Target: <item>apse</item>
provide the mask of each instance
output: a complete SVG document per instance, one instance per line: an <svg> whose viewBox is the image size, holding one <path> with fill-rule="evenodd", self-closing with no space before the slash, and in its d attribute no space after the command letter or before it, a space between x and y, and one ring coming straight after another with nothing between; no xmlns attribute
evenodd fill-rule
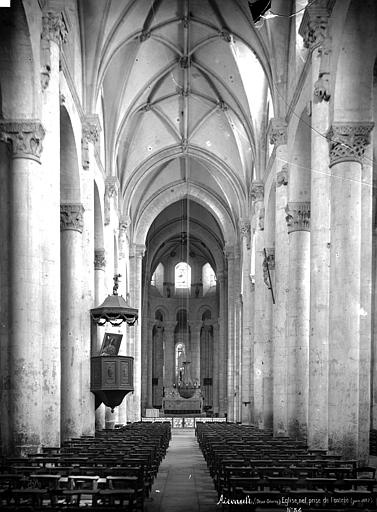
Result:
<svg viewBox="0 0 377 512"><path fill-rule="evenodd" d="M223 268L224 238L220 227L211 212L198 203L187 197L164 209L154 220L147 235L143 269L143 304L142 351L148 370L142 377L144 381L142 403L146 409L159 409L162 415L168 411L194 411L198 414L219 414L218 381L215 377L215 367L219 365L217 348L218 333L213 326L218 320L220 307L216 273Z"/></svg>

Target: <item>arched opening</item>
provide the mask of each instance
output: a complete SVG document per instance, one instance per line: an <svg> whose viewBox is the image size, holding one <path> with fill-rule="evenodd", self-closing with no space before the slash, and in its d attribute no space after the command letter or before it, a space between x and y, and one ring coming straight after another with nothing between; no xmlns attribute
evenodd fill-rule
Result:
<svg viewBox="0 0 377 512"><path fill-rule="evenodd" d="M73 203L78 204L80 201L80 178L78 162L78 156L74 134L70 118L66 108L61 107L60 112L60 154L61 176L60 186L61 200L62 203Z"/></svg>
<svg viewBox="0 0 377 512"><path fill-rule="evenodd" d="M224 293L220 295L216 278L216 270L224 268L223 238L219 226L211 213L196 202L190 202L190 216L187 224L187 203L180 201L169 207L156 217L147 236L144 275L146 280L150 270L154 269L151 280L145 284L146 296L144 302L145 306L143 318L149 318L153 325L150 341L152 349L144 342L142 346L146 358L153 361L150 366L151 376L143 376L150 384L144 384L147 395L144 399L144 403L152 403L161 409L164 397L173 395L182 386L192 386L197 392L198 398L205 386L204 405L208 414L213 414L213 406L219 411L219 379L214 377L214 367L226 364L222 355L214 349L214 331L211 325L218 321L220 302L225 299ZM157 311L161 311L161 317L155 317ZM163 352L158 349L163 345Z"/></svg>
<svg viewBox="0 0 377 512"><path fill-rule="evenodd" d="M208 308L202 315L202 325L200 335L200 371L201 381L200 381L204 403L204 410L208 412L213 409L213 379L214 373L213 369L214 355L214 333L211 319L212 313Z"/></svg>
<svg viewBox="0 0 377 512"><path fill-rule="evenodd" d="M81 203L80 184L80 177L77 151L73 129L67 110L62 107L60 113L60 159L61 167L60 186L61 208L61 324L61 356L62 378L61 382L62 390L61 425L62 439L66 440L73 436L80 436L83 430L83 423L82 410L76 407L83 397L82 378L84 371L90 371L90 359L83 358L84 342L82 332L83 301L82 278L83 260L82 237L84 222L84 210Z"/></svg>
<svg viewBox="0 0 377 512"><path fill-rule="evenodd" d="M191 268L189 264L185 262L179 262L175 267L174 281L175 291L182 290L190 290L191 286Z"/></svg>
<svg viewBox="0 0 377 512"><path fill-rule="evenodd" d="M152 366L152 404L154 408L160 409L162 405L163 391L164 358L164 318L161 310L157 310L155 314L155 321L152 333L152 357L153 361Z"/></svg>
<svg viewBox="0 0 377 512"><path fill-rule="evenodd" d="M151 281L151 285L155 287L161 295L163 294L164 274L164 267L162 263L160 262L157 266L152 276Z"/></svg>
<svg viewBox="0 0 377 512"><path fill-rule="evenodd" d="M202 276L203 292L203 296L205 296L208 292L215 291L216 287L216 276L215 272L209 263L207 262L202 268Z"/></svg>

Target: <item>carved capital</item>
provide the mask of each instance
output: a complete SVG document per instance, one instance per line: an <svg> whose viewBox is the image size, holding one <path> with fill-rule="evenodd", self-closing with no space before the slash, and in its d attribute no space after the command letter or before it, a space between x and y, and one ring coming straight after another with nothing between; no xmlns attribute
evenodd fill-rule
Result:
<svg viewBox="0 0 377 512"><path fill-rule="evenodd" d="M105 195L109 198L115 198L117 195L119 187L119 181L117 177L115 176L110 176L106 178L105 185Z"/></svg>
<svg viewBox="0 0 377 512"><path fill-rule="evenodd" d="M10 121L0 120L0 140L10 144L10 147L13 158L28 158L40 162L40 156L43 148L42 143L45 133L43 126L38 120L8 120Z"/></svg>
<svg viewBox="0 0 377 512"><path fill-rule="evenodd" d="M99 135L101 131L101 127L99 117L96 113L91 115L87 115L82 125L82 138L93 144L97 143L99 139Z"/></svg>
<svg viewBox="0 0 377 512"><path fill-rule="evenodd" d="M98 142L101 129L99 118L97 114L93 114L85 117L82 126L82 136L81 140L82 154L82 166L85 170L89 169L90 164L89 153L89 143L95 144Z"/></svg>
<svg viewBox="0 0 377 512"><path fill-rule="evenodd" d="M105 184L104 205L104 221L105 225L110 223L111 199L115 199L116 201L119 187L119 179L115 176L110 176L106 178Z"/></svg>
<svg viewBox="0 0 377 512"><path fill-rule="evenodd" d="M288 184L288 167L286 163L277 174L276 177L276 187L287 186Z"/></svg>
<svg viewBox="0 0 377 512"><path fill-rule="evenodd" d="M83 217L84 209L82 204L77 203L75 204L61 204L60 209L60 225L61 231L69 230L73 230L82 233L83 231Z"/></svg>
<svg viewBox="0 0 377 512"><path fill-rule="evenodd" d="M268 128L268 135L270 144L276 146L282 145L287 143L287 124L285 120L281 118L271 118Z"/></svg>
<svg viewBox="0 0 377 512"><path fill-rule="evenodd" d="M240 226L240 236L246 240L246 243L247 249L250 249L251 243L251 224L249 219L242 219L241 218L239 228Z"/></svg>
<svg viewBox="0 0 377 512"><path fill-rule="evenodd" d="M94 262L94 266L95 270L104 270L106 266L105 249L96 249L95 252Z"/></svg>
<svg viewBox="0 0 377 512"><path fill-rule="evenodd" d="M62 12L58 13L48 12L43 15L42 20L42 32L41 37L43 40L52 41L56 42L58 44L62 43L66 43L67 39L68 32L68 28L66 20Z"/></svg>
<svg viewBox="0 0 377 512"><path fill-rule="evenodd" d="M318 49L318 56L320 59L320 66L318 79L314 85L314 95L317 101L329 101L331 96L330 75L330 60L332 44L330 39L332 38L326 37L321 44Z"/></svg>
<svg viewBox="0 0 377 512"><path fill-rule="evenodd" d="M131 223L131 220L129 216L123 216L125 217L121 217L119 221L119 229L120 233L127 234Z"/></svg>
<svg viewBox="0 0 377 512"><path fill-rule="evenodd" d="M347 123L334 123L329 130L327 136L329 143L330 167L340 162L351 161L362 163L366 147L366 146L370 144L370 134L373 128L374 124L373 122L351 122Z"/></svg>
<svg viewBox="0 0 377 512"><path fill-rule="evenodd" d="M125 258L126 241L129 240L129 228L131 221L129 217L128 216L126 217L122 217L119 221L119 254L120 258Z"/></svg>
<svg viewBox="0 0 377 512"><path fill-rule="evenodd" d="M257 224L258 228L260 231L264 231L265 210L265 209L266 208L262 207L260 209L259 207L257 218Z"/></svg>
<svg viewBox="0 0 377 512"><path fill-rule="evenodd" d="M312 50L323 42L326 36L329 16L329 11L327 7L327 0L318 0L313 5L309 5L305 10L299 29L299 34L303 37L304 46Z"/></svg>
<svg viewBox="0 0 377 512"><path fill-rule="evenodd" d="M251 185L250 192L250 196L252 203L261 202L263 202L264 198L264 186L263 182L255 181L253 181Z"/></svg>
<svg viewBox="0 0 377 512"><path fill-rule="evenodd" d="M285 209L286 213L286 218L288 233L291 233L295 231L310 231L310 201L306 202L292 202L288 203Z"/></svg>
<svg viewBox="0 0 377 512"><path fill-rule="evenodd" d="M330 89L329 74L324 74L318 78L314 85L314 96L320 101L324 100L325 101L329 101L331 96L330 93Z"/></svg>
<svg viewBox="0 0 377 512"><path fill-rule="evenodd" d="M41 69L40 78L41 87L43 91L47 89L50 81L50 74L51 70L49 65L43 65Z"/></svg>
<svg viewBox="0 0 377 512"><path fill-rule="evenodd" d="M262 265L264 282L268 288L269 289L271 288L271 284L270 279L272 270L275 270L275 249L273 248L266 248L266 254L264 257Z"/></svg>

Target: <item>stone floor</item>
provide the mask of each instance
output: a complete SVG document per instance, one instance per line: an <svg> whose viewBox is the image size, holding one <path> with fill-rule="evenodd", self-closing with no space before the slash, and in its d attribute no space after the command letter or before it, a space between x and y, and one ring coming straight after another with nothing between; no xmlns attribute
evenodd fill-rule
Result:
<svg viewBox="0 0 377 512"><path fill-rule="evenodd" d="M151 492L150 498L145 502L145 512L217 512L221 511L221 506L217 506L217 495L205 461L197 443L193 429L172 429L172 438L165 458L161 464Z"/></svg>

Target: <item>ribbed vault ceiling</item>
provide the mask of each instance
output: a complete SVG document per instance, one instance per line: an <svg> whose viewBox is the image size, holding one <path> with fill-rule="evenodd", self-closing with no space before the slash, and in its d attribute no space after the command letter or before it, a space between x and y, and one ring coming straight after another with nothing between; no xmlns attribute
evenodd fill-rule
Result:
<svg viewBox="0 0 377 512"><path fill-rule="evenodd" d="M86 56L86 77L89 93L87 100L88 109L94 111L101 96L103 113L107 172L118 175L124 200L123 211L131 218L133 230L155 198L165 195L170 188L185 184L188 190L200 189L209 198L222 206L236 231L239 218L246 216L248 191L255 161L258 156L258 142L263 126L263 105L251 106L236 57L238 43L255 53L266 72L265 83L269 81L266 51L259 33L254 31L247 0L112 0L97 2L84 0L80 3ZM220 223L223 233L226 227ZM149 222L153 221L153 211Z"/></svg>

